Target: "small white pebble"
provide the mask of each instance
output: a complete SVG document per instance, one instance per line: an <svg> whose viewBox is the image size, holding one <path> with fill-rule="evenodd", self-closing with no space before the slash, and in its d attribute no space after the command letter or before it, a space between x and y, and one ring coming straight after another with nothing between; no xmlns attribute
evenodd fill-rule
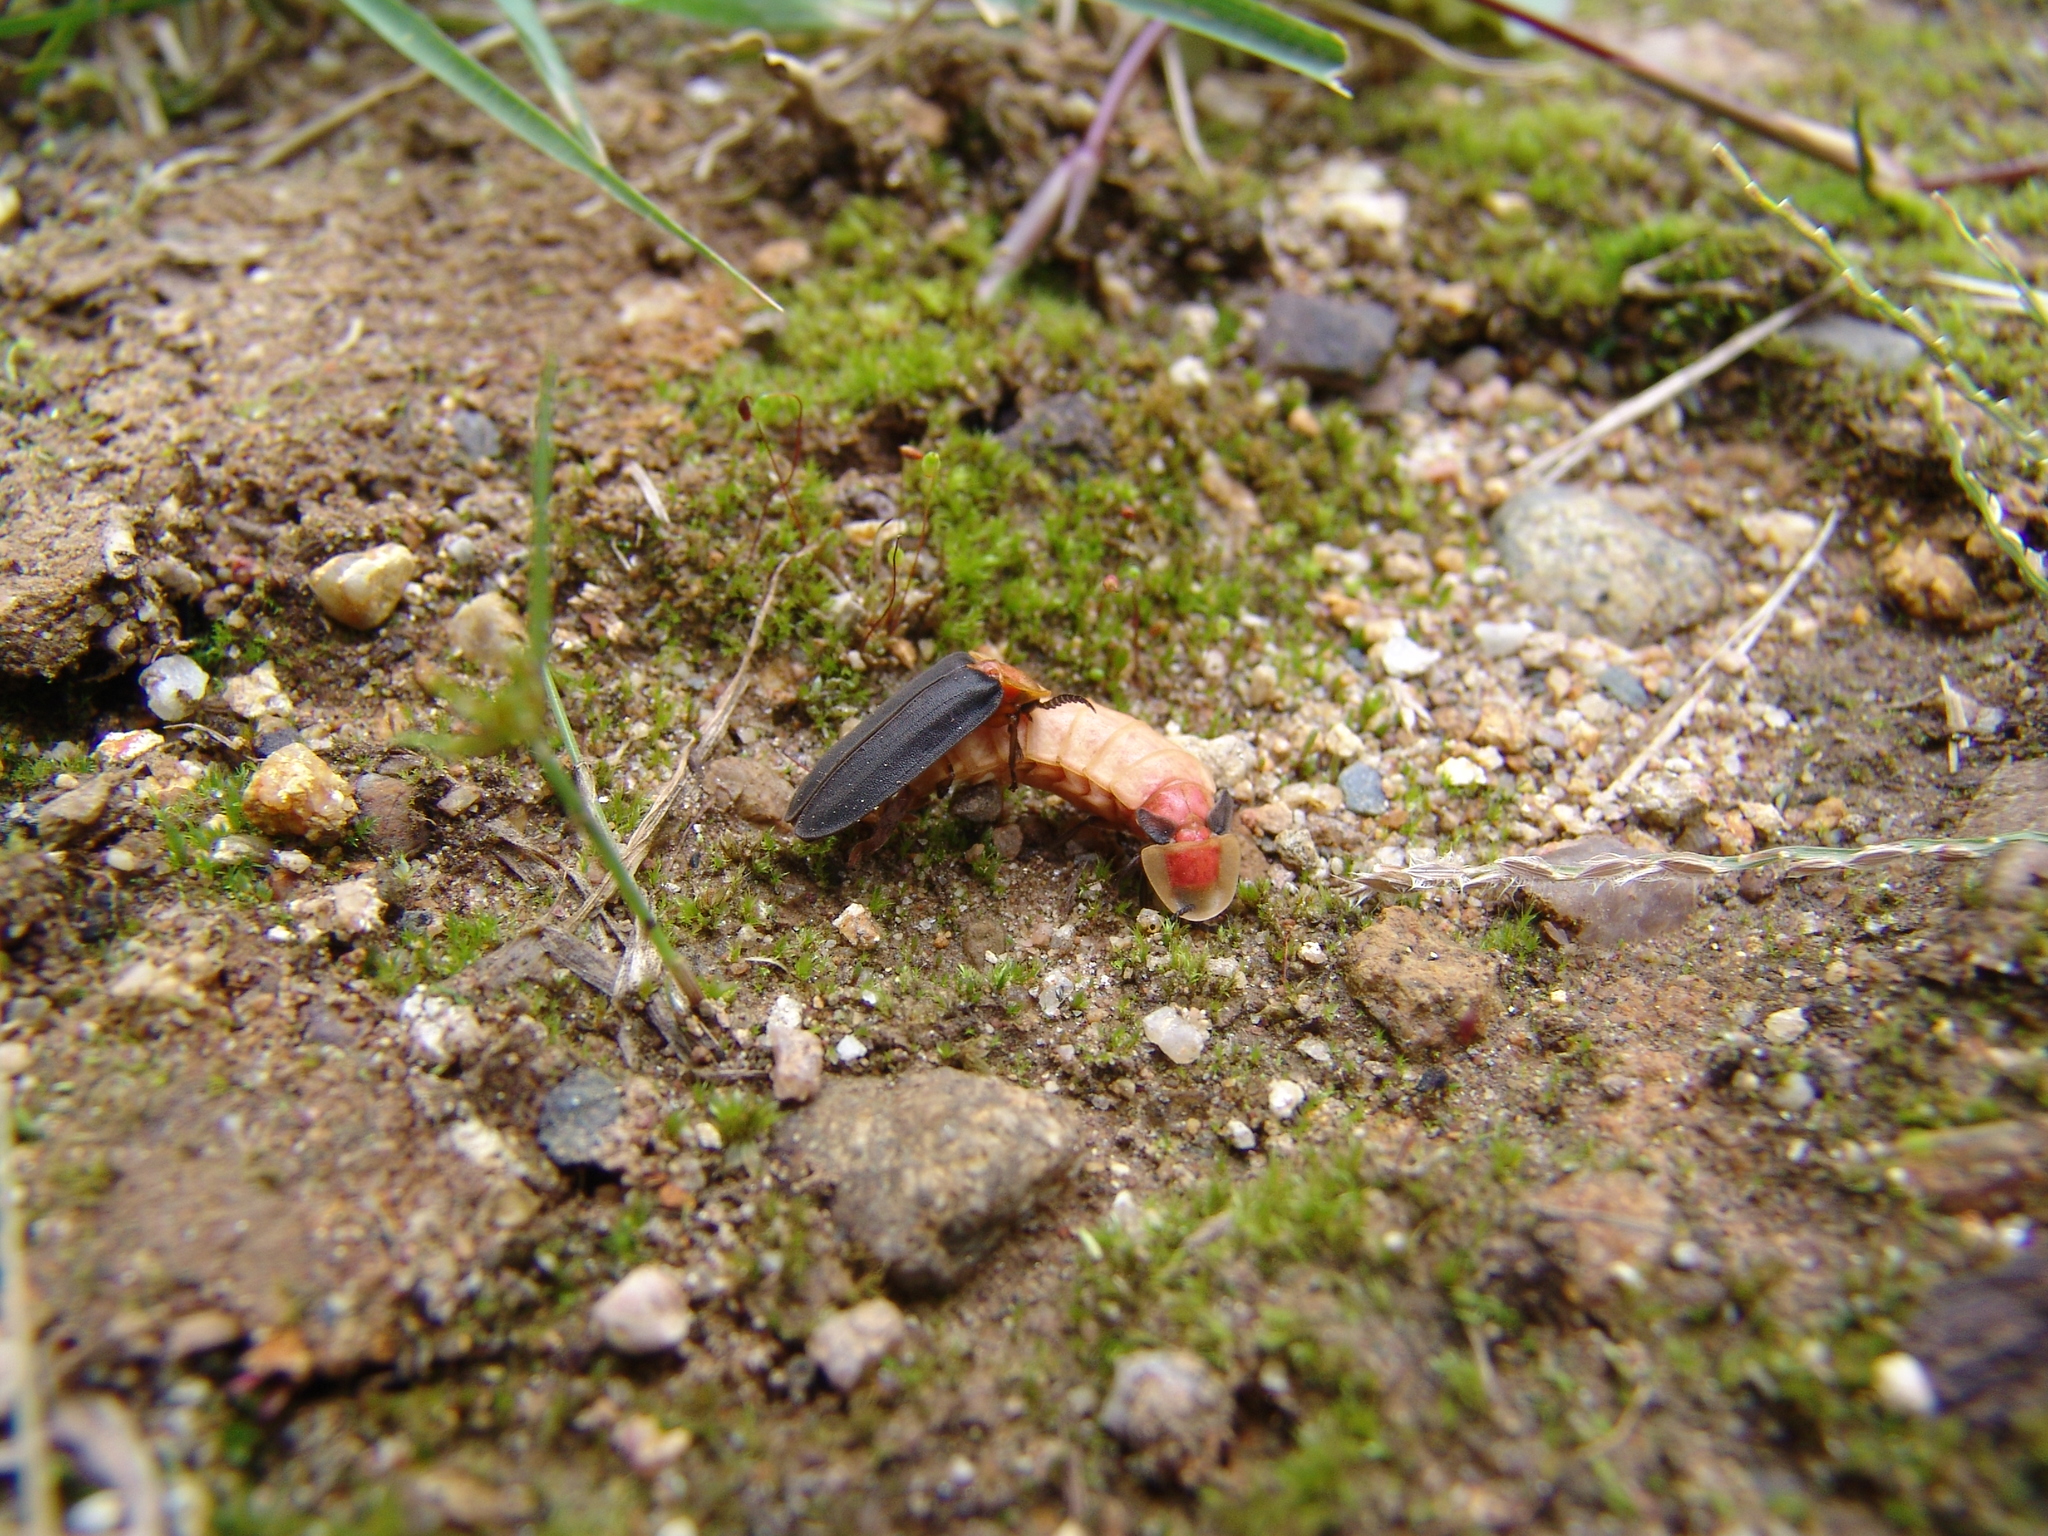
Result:
<svg viewBox="0 0 2048 1536"><path fill-rule="evenodd" d="M722 1135L716 1126L707 1120L694 1123L692 1130L693 1140L702 1151L722 1151L725 1146Z"/></svg>
<svg viewBox="0 0 2048 1536"><path fill-rule="evenodd" d="M1647 1283L1642 1273L1635 1265L1625 1261L1617 1261L1608 1268L1608 1275L1620 1288L1632 1293L1639 1293L1645 1289Z"/></svg>
<svg viewBox="0 0 2048 1536"><path fill-rule="evenodd" d="M1803 1036L1809 1027L1807 1018L1803 1008L1794 1007L1779 1010L1767 1016L1763 1024L1763 1030L1768 1040L1779 1045L1790 1044Z"/></svg>
<svg viewBox="0 0 2048 1536"><path fill-rule="evenodd" d="M1880 1400L1886 1407L1897 1413L1918 1416L1927 1416L1938 1412L1938 1399L1925 1367L1912 1355L1902 1352L1893 1352L1880 1357L1873 1363L1873 1384Z"/></svg>
<svg viewBox="0 0 2048 1536"><path fill-rule="evenodd" d="M1313 967L1321 967L1327 963L1327 954L1322 944L1316 941L1310 940L1302 943L1298 950L1298 958L1306 965Z"/></svg>
<svg viewBox="0 0 2048 1536"><path fill-rule="evenodd" d="M1225 1137L1233 1148L1241 1152L1249 1152L1255 1149L1257 1145L1256 1133L1247 1123L1240 1119L1232 1119L1226 1124Z"/></svg>
<svg viewBox="0 0 2048 1536"><path fill-rule="evenodd" d="M1174 359L1167 371L1168 381L1176 387L1186 389L1206 388L1214 381L1211 371L1202 359L1190 354Z"/></svg>
<svg viewBox="0 0 2048 1536"><path fill-rule="evenodd" d="M1704 1265L1707 1258L1701 1245L1691 1239L1681 1239L1671 1246L1668 1256L1668 1262L1672 1268L1684 1272L1696 1271Z"/></svg>
<svg viewBox="0 0 2048 1536"><path fill-rule="evenodd" d="M850 1034L839 1039L834 1049L837 1059L844 1064L850 1064L864 1058L868 1053L868 1049L858 1037Z"/></svg>
<svg viewBox="0 0 2048 1536"><path fill-rule="evenodd" d="M1283 1121L1291 1120L1299 1110L1306 1097L1306 1091L1300 1083L1289 1079L1276 1079L1269 1084L1268 1102L1271 1113L1277 1118Z"/></svg>

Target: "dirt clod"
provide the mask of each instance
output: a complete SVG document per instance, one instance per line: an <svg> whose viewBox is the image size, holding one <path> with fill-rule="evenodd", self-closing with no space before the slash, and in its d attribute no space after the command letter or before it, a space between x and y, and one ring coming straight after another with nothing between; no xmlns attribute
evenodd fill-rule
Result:
<svg viewBox="0 0 2048 1536"><path fill-rule="evenodd" d="M1400 1049L1431 1057L1467 1046L1482 1038L1503 1004L1489 958L1465 946L1442 920L1399 906L1386 908L1377 921L1347 941L1340 953L1340 966L1348 990Z"/></svg>

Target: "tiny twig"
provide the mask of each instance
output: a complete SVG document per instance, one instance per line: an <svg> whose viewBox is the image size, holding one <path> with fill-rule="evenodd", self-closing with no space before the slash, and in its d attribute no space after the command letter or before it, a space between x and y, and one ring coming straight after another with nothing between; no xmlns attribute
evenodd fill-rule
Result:
<svg viewBox="0 0 2048 1536"><path fill-rule="evenodd" d="M853 59L836 71L819 80L820 88L829 93L835 93L843 90L899 50L919 26L932 14L938 0L922 0L922 4L897 26L877 39Z"/></svg>
<svg viewBox="0 0 2048 1536"><path fill-rule="evenodd" d="M426 70L414 69L368 88L262 148L247 163L249 171L267 170L290 160L381 103L419 87L433 78ZM516 30L506 24L481 31L460 46L473 58L481 58L517 40ZM599 3L585 3L543 12L542 19L551 26L568 23L604 8Z"/></svg>
<svg viewBox="0 0 2048 1536"><path fill-rule="evenodd" d="M1746 658L1791 594L1819 558L1841 519L1840 507L1833 509L1809 547L1768 597L1705 662L1698 667L1684 696L1672 706L1662 726L1603 792L1609 797L1624 793L1653 757L1662 751L1684 729L1723 669L1723 659Z"/></svg>
<svg viewBox="0 0 2048 1536"><path fill-rule="evenodd" d="M2009 403L1986 390L1955 357L1945 337L1916 306L1899 307L1838 249L1828 231L1809 220L1789 199L1773 199L1724 144L1716 144L1713 153L1722 166L1741 182L1744 194L1819 250L1859 299L1920 343L1955 387L2005 430L2032 465L2048 462L2048 443L2041 432L2020 418Z"/></svg>
<svg viewBox="0 0 2048 1536"><path fill-rule="evenodd" d="M1473 0L1478 5L1617 68L1645 84L1733 122L1779 144L1855 176L1859 173L1859 156L1854 134L1790 113L1754 105L1728 93L1672 72L1571 26L1507 0ZM1893 156L1871 149L1868 160L1874 191L1912 190L1918 185L1913 173Z"/></svg>
<svg viewBox="0 0 2048 1536"><path fill-rule="evenodd" d="M1170 33L1161 44L1160 55L1173 117L1187 154L1199 174L1206 179L1215 180L1216 170L1202 142L1192 100L1185 64L1177 33Z"/></svg>
<svg viewBox="0 0 2048 1536"><path fill-rule="evenodd" d="M1647 416L1797 322L1834 289L1833 281L1814 293L1741 330L1719 346L1625 402L1615 406L1572 437L1531 459L1520 471L1520 479L1527 486L1552 485L1591 454L1605 438Z"/></svg>
<svg viewBox="0 0 2048 1536"><path fill-rule="evenodd" d="M749 668L760 642L768 615L772 608L780 578L789 563L816 550L813 543L780 558L774 568L734 674L719 697L719 703L694 752L691 767L701 766L713 744L720 741L749 681Z"/></svg>
<svg viewBox="0 0 2048 1536"><path fill-rule="evenodd" d="M54 1484L50 1474L48 1438L41 1397L38 1353L26 1264L23 1204L15 1158L14 1121L14 1078L0 1072L0 1317L4 1317L4 1345L15 1350L12 1434L18 1508L28 1536L55 1536L58 1529Z"/></svg>

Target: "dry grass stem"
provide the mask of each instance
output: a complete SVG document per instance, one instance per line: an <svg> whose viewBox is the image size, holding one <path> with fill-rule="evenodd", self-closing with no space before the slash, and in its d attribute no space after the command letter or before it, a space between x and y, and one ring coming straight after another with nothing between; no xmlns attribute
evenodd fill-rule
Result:
<svg viewBox="0 0 2048 1536"><path fill-rule="evenodd" d="M1832 510L1811 544L1768 597L1694 673L1684 694L1670 707L1662 725L1602 793L1608 798L1624 793L1652 759L1664 750L1684 729L1702 701L1731 662L1746 662L1749 654L1787 600L1819 558L1840 523L1840 507Z"/></svg>
<svg viewBox="0 0 2048 1536"><path fill-rule="evenodd" d="M1835 288L1834 282L1742 330L1717 347L1637 395L1609 410L1574 436L1531 459L1519 474L1524 486L1541 486L1555 483L1595 451L1607 437L1652 414L1689 389L1738 360L1766 340L1784 331L1816 307Z"/></svg>

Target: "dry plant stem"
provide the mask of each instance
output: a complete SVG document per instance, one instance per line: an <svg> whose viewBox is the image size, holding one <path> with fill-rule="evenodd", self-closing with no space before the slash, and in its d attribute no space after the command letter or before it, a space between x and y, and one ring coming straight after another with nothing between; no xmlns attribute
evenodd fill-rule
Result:
<svg viewBox="0 0 2048 1536"><path fill-rule="evenodd" d="M1662 726L1603 792L1610 797L1626 792L1648 763L1682 732L1717 678L1725 658L1746 658L1790 596L1818 560L1841 520L1840 508L1831 511L1815 539L1762 605L1744 621L1722 646L1696 670L1685 696L1672 710Z"/></svg>
<svg viewBox="0 0 2048 1536"><path fill-rule="evenodd" d="M702 1011L706 998L693 969L672 945L636 879L628 869L608 827L578 792L574 779L559 759L537 742L528 748L557 799L568 809L594 847L636 921L645 927L669 976L690 1005L693 1014Z"/></svg>
<svg viewBox="0 0 2048 1536"><path fill-rule="evenodd" d="M1714 146L1714 157L1739 180L1750 200L1788 226L1820 251L1855 295L1888 321L1917 339L1956 388L2007 432L2032 465L2048 462L2048 442L2039 430L2020 418L2008 403L1985 390L1953 355L1945 338L1917 307L1900 308L1843 255L1827 231L1806 218L1789 200L1772 199L1724 144Z"/></svg>
<svg viewBox="0 0 2048 1536"><path fill-rule="evenodd" d="M634 482L657 522L665 528L672 525L664 498L647 471L635 461L628 461L625 467L627 474Z"/></svg>
<svg viewBox="0 0 2048 1536"><path fill-rule="evenodd" d="M1624 428L1647 417L1683 393L1739 359L1767 339L1782 332L1816 307L1835 287L1833 281L1816 292L1746 328L1716 348L1637 395L1606 412L1574 436L1531 459L1519 474L1523 484L1530 487L1554 484L1595 451L1601 441Z"/></svg>
<svg viewBox="0 0 2048 1536"><path fill-rule="evenodd" d="M54 1486L50 1473L49 1445L40 1392L41 1383L25 1256L24 1216L15 1160L14 1121L14 1079L0 1074L0 1272L0 1319L4 1319L4 1343L16 1350L15 1391L11 1434L19 1516L27 1536L56 1536L58 1529Z"/></svg>
<svg viewBox="0 0 2048 1536"><path fill-rule="evenodd" d="M735 672L720 696L719 703L694 752L693 768L701 765L714 745L721 740L749 680L748 673L775 599L779 581L787 567L795 560L812 552L816 546L808 545L799 550L783 556L772 570L770 580L755 616L751 630Z"/></svg>
<svg viewBox="0 0 2048 1536"><path fill-rule="evenodd" d="M250 171L266 170L288 161L379 104L427 83L432 77L424 70L414 69L362 91L258 151L247 163ZM461 46L472 58L481 58L516 41L516 32L507 24L482 30ZM605 8L594 2L544 11L541 18L552 26L568 23Z"/></svg>
<svg viewBox="0 0 2048 1536"><path fill-rule="evenodd" d="M1965 167L1949 172L1919 177L1917 186L1926 191L1939 191L1967 185L2015 185L2040 175L2048 175L2048 155L2036 155L1975 167Z"/></svg>
<svg viewBox="0 0 2048 1536"><path fill-rule="evenodd" d="M1356 900L1383 894L1405 894L1437 888L1492 891L1509 890L1534 883L1569 882L1612 882L1620 885L1659 872L1706 878L1738 875L1750 869L1775 868L1785 877L1881 868L1912 858L1931 858L1940 863L1957 863L1988 857L2009 846L2023 844L2048 848L2048 831L2024 830L1981 838L1918 838L1854 847L1784 845L1741 855L1709 855L1676 850L1659 854L1610 854L1577 863L1556 863L1537 855L1516 855L1478 866L1432 863L1392 869L1377 869L1340 883L1340 893Z"/></svg>
<svg viewBox="0 0 2048 1536"><path fill-rule="evenodd" d="M843 90L875 67L895 54L936 8L937 0L923 0L918 8L893 29L879 38L843 67L820 82L823 89L829 92Z"/></svg>
<svg viewBox="0 0 2048 1536"><path fill-rule="evenodd" d="M1645 84L1733 122L1783 146L1857 176L1865 174L1855 134L1792 114L1758 106L1660 67L1572 27L1505 0L1473 0L1478 5L1621 70ZM1902 163L1864 142L1871 182L1877 191L1916 190L1918 180Z"/></svg>
<svg viewBox="0 0 2048 1536"><path fill-rule="evenodd" d="M1310 0L1311 5L1325 14L1403 42L1443 66L1482 77L1526 81L1563 78L1568 72L1561 64L1549 62L1532 63L1481 56L1450 46L1410 21L1344 0Z"/></svg>
<svg viewBox="0 0 2048 1536"><path fill-rule="evenodd" d="M1063 239L1075 229L1100 173L1109 132L1120 108L1150 56L1170 30L1166 23L1154 20L1142 26L1111 74L1095 116L1081 143L1062 159L1029 199L998 246L976 289L976 302L988 303L1028 264L1057 222Z"/></svg>
<svg viewBox="0 0 2048 1536"><path fill-rule="evenodd" d="M1202 143L1190 91L1184 60L1177 33L1170 33L1161 44L1160 53L1172 113L1186 152L1200 175L1208 180L1215 180L1215 168Z"/></svg>
<svg viewBox="0 0 2048 1536"><path fill-rule="evenodd" d="M636 826L623 851L625 866L635 875L659 831L683 797L692 769L690 760L695 738L686 736L681 743L674 768L654 802ZM610 899L613 888L609 884L587 893L570 920L570 928L578 927Z"/></svg>

